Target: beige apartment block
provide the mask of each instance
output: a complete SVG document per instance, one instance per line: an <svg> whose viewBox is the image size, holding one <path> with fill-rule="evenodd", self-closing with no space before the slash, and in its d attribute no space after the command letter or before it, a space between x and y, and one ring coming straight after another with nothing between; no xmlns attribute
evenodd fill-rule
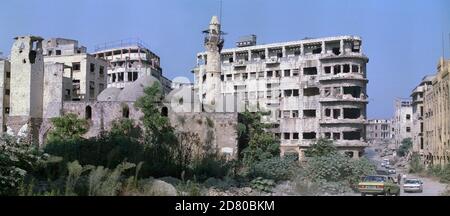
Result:
<svg viewBox="0 0 450 216"><path fill-rule="evenodd" d="M72 88L65 92L64 98L67 100L80 101L84 101L95 100L98 94L107 87L107 69L108 63L104 60L91 55L86 52L86 48L82 46L78 47L78 41L74 40L59 38L54 38L43 41L43 45L44 63L60 63L64 64L64 77L68 78L72 80Z"/></svg>
<svg viewBox="0 0 450 216"><path fill-rule="evenodd" d="M223 41L218 19L213 17L205 36L205 44L206 52L197 53L197 67L193 70L194 76L194 90L204 106L217 106L215 111L236 112L241 112L246 109L252 111L260 110L267 113L263 121L273 125L272 131L279 136L281 143L281 154L297 154L302 161L304 157L304 150L321 137L334 140L337 147L348 155L356 158L362 155L364 149L367 145L365 138L366 109L368 101L367 91L366 87L368 83L366 65L369 59L362 53L362 41L360 37L354 36L341 36L321 38L306 38L302 40L261 45L256 44L256 36L252 35L245 37L238 41L235 48L222 49Z"/></svg>
<svg viewBox="0 0 450 216"><path fill-rule="evenodd" d="M413 122L412 123L412 138L413 146L412 151L418 153L423 157L424 143L424 137L423 139L424 131L424 103L423 105L425 91L432 85L432 81L435 76L430 75L423 77L423 78L419 85L414 88L411 95L412 101Z"/></svg>
<svg viewBox="0 0 450 216"><path fill-rule="evenodd" d="M394 115L391 121L392 123L392 131L391 131L394 147L397 150L400 146L402 141L407 138L412 138L412 104L411 100L407 99L403 99L397 98L394 103Z"/></svg>
<svg viewBox="0 0 450 216"><path fill-rule="evenodd" d="M442 165L449 163L450 159L450 83L450 60L445 60L441 58L437 67L437 72L432 81L432 86L425 91L424 104L424 152L426 163Z"/></svg>
<svg viewBox="0 0 450 216"><path fill-rule="evenodd" d="M381 119L369 119L366 125L366 140L370 143L385 143L391 140L391 120Z"/></svg>
<svg viewBox="0 0 450 216"><path fill-rule="evenodd" d="M160 66L160 57L148 49L146 44L142 41L138 39L129 39L125 40L115 41L96 46L94 55L98 58L105 59L108 63L108 73L107 82L108 87L113 87L123 89L132 83L140 77L146 75L155 77L163 85L165 93L169 93L171 89L171 81L162 74L162 70Z"/></svg>

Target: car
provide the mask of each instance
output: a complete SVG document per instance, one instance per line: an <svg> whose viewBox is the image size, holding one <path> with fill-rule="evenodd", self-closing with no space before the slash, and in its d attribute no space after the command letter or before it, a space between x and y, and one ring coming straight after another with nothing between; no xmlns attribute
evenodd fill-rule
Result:
<svg viewBox="0 0 450 216"><path fill-rule="evenodd" d="M386 195L384 196L394 195L399 196L400 194L400 187L398 184L394 183L394 179L392 177L384 175L371 175L364 177L361 182L358 183L358 189L363 197L369 194L376 196L379 195Z"/></svg>
<svg viewBox="0 0 450 216"><path fill-rule="evenodd" d="M386 165L386 163L382 162L381 165L381 167L385 167Z"/></svg>
<svg viewBox="0 0 450 216"><path fill-rule="evenodd" d="M405 179L403 185L403 190L405 193L408 192L417 192L422 193L423 191L423 182L419 179Z"/></svg>

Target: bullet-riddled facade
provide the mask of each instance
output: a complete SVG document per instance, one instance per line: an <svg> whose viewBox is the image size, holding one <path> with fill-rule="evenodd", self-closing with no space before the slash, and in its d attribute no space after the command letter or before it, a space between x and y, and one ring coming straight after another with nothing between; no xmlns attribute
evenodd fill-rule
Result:
<svg viewBox="0 0 450 216"><path fill-rule="evenodd" d="M403 99L397 98L394 103L394 115L392 119L392 136L393 140L394 148L397 149L401 146L403 140L407 138L412 138L412 101L409 99Z"/></svg>
<svg viewBox="0 0 450 216"><path fill-rule="evenodd" d="M216 50L210 50L206 47L207 52L197 53L197 67L193 70L195 82L193 86L199 98L208 103L208 95L213 95L216 88L219 92L223 103L225 102L221 111L230 112L236 111L240 112L246 109L251 111L260 110L268 114L264 117L264 121L275 125L271 130L280 137L282 154L289 153L297 153L300 158L304 158L304 150L316 140L321 137L334 140L339 149L354 157L360 156L367 145L365 138L366 108L368 101L366 84L368 83L366 66L368 59L362 52L362 39L355 36L342 36L295 41L262 45L256 45L256 36L248 37L247 41L239 41L236 48L224 49L220 51L220 57L210 56ZM221 31L213 28L217 20L212 19L209 32L215 32L219 36ZM220 62L220 73L215 73L216 59ZM220 74L220 82L217 82L216 74Z"/></svg>
<svg viewBox="0 0 450 216"><path fill-rule="evenodd" d="M426 90L423 104L424 108L424 158L427 163L441 165L448 164L450 160L450 60L445 60L441 58L437 67L437 72L432 81L432 85Z"/></svg>

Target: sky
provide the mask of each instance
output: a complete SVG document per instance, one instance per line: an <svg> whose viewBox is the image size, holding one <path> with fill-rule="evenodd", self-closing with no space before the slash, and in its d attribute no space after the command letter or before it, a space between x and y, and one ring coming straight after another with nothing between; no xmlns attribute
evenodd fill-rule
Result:
<svg viewBox="0 0 450 216"><path fill-rule="evenodd" d="M445 0L222 0L222 30L227 33L225 37L225 48L233 47L238 38L243 35L256 34L259 44L298 40L308 37L322 37L342 35L357 35L363 38L363 52L370 58L367 66L369 103L368 108L368 118L391 118L393 111L393 100L398 97L406 98L425 75L435 73L439 58L444 54L446 58L450 58L450 1ZM9 55L14 36L23 35L37 35L45 38L58 37L76 39L91 52L97 44L133 37L137 37L146 42L151 50L161 57L161 64L164 75L171 79L179 76L185 76L194 81L190 72L196 62L196 53L203 51L203 37L201 31L207 28L211 16L220 14L220 0L129 0L125 1L113 0L4 0L2 4L0 36L0 52Z"/></svg>

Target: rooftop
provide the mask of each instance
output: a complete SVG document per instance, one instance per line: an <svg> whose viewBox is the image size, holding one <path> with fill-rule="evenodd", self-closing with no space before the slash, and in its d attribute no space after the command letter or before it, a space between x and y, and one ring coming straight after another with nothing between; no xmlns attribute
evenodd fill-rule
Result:
<svg viewBox="0 0 450 216"><path fill-rule="evenodd" d="M129 38L125 39L107 42L100 44L96 45L94 49L95 52L105 51L109 50L113 50L118 48L131 47L138 47L146 49L150 48L149 47L145 42L138 38Z"/></svg>

